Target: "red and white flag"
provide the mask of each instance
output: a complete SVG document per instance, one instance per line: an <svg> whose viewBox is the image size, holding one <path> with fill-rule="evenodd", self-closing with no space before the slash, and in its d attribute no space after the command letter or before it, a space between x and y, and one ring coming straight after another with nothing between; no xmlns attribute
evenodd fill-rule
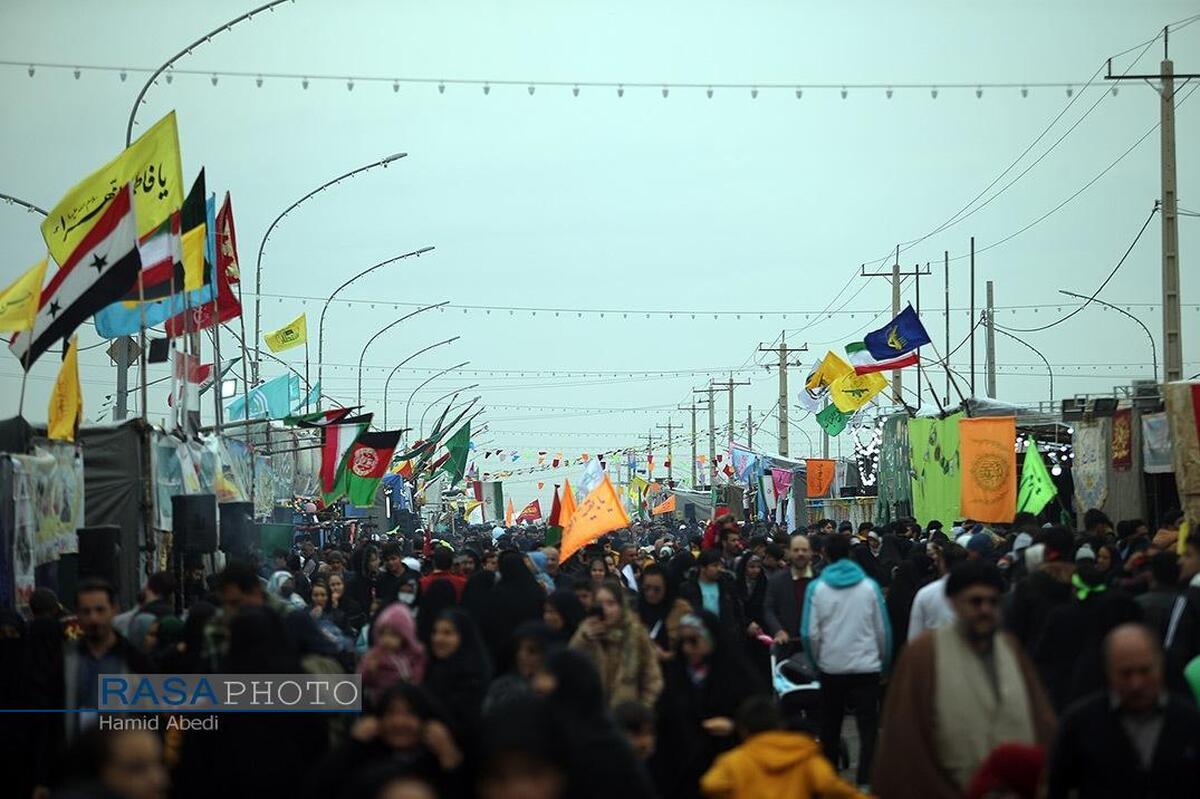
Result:
<svg viewBox="0 0 1200 799"><path fill-rule="evenodd" d="M10 341L10 349L27 371L53 343L68 338L86 319L122 297L136 284L141 265L138 247L137 228L132 206L131 189L128 185L113 197L106 210L42 291L37 315L32 329L18 332Z"/></svg>

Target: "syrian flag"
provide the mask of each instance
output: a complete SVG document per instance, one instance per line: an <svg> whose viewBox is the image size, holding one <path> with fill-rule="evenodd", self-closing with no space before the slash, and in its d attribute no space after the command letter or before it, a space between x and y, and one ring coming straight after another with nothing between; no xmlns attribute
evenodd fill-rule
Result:
<svg viewBox="0 0 1200 799"><path fill-rule="evenodd" d="M345 419L340 424L325 426L322 449L321 476L321 484L324 495L334 495L340 472L348 452L357 438L366 431L373 417L372 413Z"/></svg>
<svg viewBox="0 0 1200 799"><path fill-rule="evenodd" d="M128 185L113 198L95 226L91 229L42 291L38 312L32 329L18 332L10 341L10 349L27 371L49 347L58 341L67 339L85 320L126 294L136 283L141 267L138 245L136 220L132 208L132 190Z"/></svg>
<svg viewBox="0 0 1200 799"><path fill-rule="evenodd" d="M883 360L877 360L863 342L854 342L846 345L845 349L848 361L854 368L856 374L861 375L898 369L916 365L919 361L918 351L914 350L894 358Z"/></svg>
<svg viewBox="0 0 1200 799"><path fill-rule="evenodd" d="M336 493L345 494L351 504L357 507L371 507L380 482L386 472L402 432L400 430L361 434L348 451L343 468L339 476Z"/></svg>

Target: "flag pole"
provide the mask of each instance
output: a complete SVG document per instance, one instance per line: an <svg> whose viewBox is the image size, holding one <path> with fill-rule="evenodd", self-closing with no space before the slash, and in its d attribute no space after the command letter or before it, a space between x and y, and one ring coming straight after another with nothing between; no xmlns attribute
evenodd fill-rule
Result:
<svg viewBox="0 0 1200 799"><path fill-rule="evenodd" d="M147 360L146 317L144 282L144 272L139 267L138 279L139 313L140 317L139 324L139 342L140 352L139 356L140 408L142 420L146 420L147 392ZM125 349L122 355L127 369L129 356L128 349L128 336L123 339L126 344Z"/></svg>
<svg viewBox="0 0 1200 799"><path fill-rule="evenodd" d="M306 414L310 410L309 403L309 398L311 395L311 386L309 382L309 345L307 335L305 335L305 340L304 344L305 350L305 371L304 375L305 389L305 410Z"/></svg>
<svg viewBox="0 0 1200 799"><path fill-rule="evenodd" d="M31 352L33 340L33 329L31 326L30 331L30 341L22 360L23 371L21 385L18 412L18 417L23 419L23 409L29 366L29 356Z"/></svg>
<svg viewBox="0 0 1200 799"><path fill-rule="evenodd" d="M221 382L221 366L220 331L219 310L217 304L217 293L214 293L212 304L212 336L214 355L214 382L213 386L214 394L214 431L219 436L221 432L223 417ZM213 277L215 285L217 278L214 273Z"/></svg>

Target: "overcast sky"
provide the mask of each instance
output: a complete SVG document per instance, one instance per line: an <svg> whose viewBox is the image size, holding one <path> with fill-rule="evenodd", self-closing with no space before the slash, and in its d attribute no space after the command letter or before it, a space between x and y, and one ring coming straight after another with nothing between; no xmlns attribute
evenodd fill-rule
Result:
<svg viewBox="0 0 1200 799"><path fill-rule="evenodd" d="M152 88L138 118L145 125L176 109L186 179L206 165L209 189L234 196L242 265L250 273L265 226L287 205L329 178L399 150L409 158L344 183L301 207L277 226L263 263L263 330L272 329L307 309L313 336L322 301L343 279L377 261L430 244L434 254L380 270L346 290L327 316L325 391L348 403L355 396L357 359L367 338L415 304L449 301L454 307L414 318L381 337L365 356L364 400L379 411L387 371L412 351L455 334L463 338L411 362L427 371L469 360L479 372L439 378L413 400L413 423L430 399L477 381L491 429L478 440L487 447L576 454L636 444L656 425L689 421L673 408L714 375L772 360L754 351L788 329L788 344L837 349L887 320L889 281L852 277L866 260L875 268L896 243L920 238L947 220L998 176L1070 101L1064 88L1032 85L1073 82L1078 100L997 190L1049 149L1048 155L980 211L902 253L904 266L931 261L933 274L921 282L923 319L943 349L943 250L951 253L952 342L968 330L967 241L984 250L1049 212L1097 176L1159 121L1159 98L1144 84L1084 86L1104 59L1148 40L1167 23L1197 12L1195 2L738 2L342 2L299 0L221 35L176 65L199 71ZM130 106L146 75L88 70L88 65L154 68L191 40L252 5L221 0L203 4L6 2L0 18L0 77L0 190L49 208L78 179L120 151ZM1014 327L1045 325L1073 306L1057 290L1091 293L1124 253L1160 194L1157 130L1087 189L1034 227L977 255L977 292L994 279L999 323ZM1023 336L1055 365L1054 399L1151 376L1148 340L1132 320L1090 308L1052 330ZM1161 230L1157 218L1100 298L1127 306L1160 339ZM1049 397L1044 365L1023 346L1001 335L996 342L1000 399L1033 403ZM8 282L45 252L35 217L0 203L0 283ZM1185 376L1200 372L1200 288L1188 266L1200 246L1200 217L1181 219ZM1178 108L1180 205L1200 209L1199 98ZM756 423L777 401L776 373L760 368L738 373L738 420L752 404ZM87 416L98 419L116 373L99 347L81 354ZM935 100L928 88L821 90L714 90L678 84L942 84ZM43 421L56 363L47 356L31 371L24 415ZM1200 23L1171 35L1176 71L1200 71ZM432 372L405 369L392 382L390 419L402 419L409 393ZM13 358L0 367L0 414L16 413L20 368ZM521 82L491 87L363 82L367 76ZM796 409L791 454L806 456L819 428ZM214 87L208 71L339 76L304 88L297 78L221 77ZM536 495L542 475L509 484L519 503ZM754 443L774 449L778 422L768 417ZM1157 72L1161 41L1135 65L1134 72ZM562 308L554 312L463 311L463 306ZM166 384L151 390L149 416L164 416ZM625 90L569 86L576 82L654 84ZM81 65L81 73L41 66L29 77L28 62ZM625 373L564 379L557 369ZM975 83L1016 83L976 96ZM965 346L954 357L955 370L969 370ZM696 374L627 376L659 369ZM1113 63L1125 70L1141 48ZM302 349L285 356L302 370ZM744 312L713 320L712 309ZM792 404L803 375L792 373ZM264 378L283 368L264 361ZM80 344L98 342L88 327ZM631 312L679 311L672 317Z"/></svg>

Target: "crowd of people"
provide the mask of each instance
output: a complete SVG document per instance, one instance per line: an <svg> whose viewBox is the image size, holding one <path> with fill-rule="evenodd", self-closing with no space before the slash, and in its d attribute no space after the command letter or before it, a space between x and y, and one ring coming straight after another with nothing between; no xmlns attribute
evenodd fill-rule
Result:
<svg viewBox="0 0 1200 799"><path fill-rule="evenodd" d="M134 607L121 609L112 584L83 579L66 607L46 588L33 593L28 618L7 610L0 621L3 707L74 711L7 716L0 744L14 796L204 797L243 796L426 798L877 796L890 797L1200 797L1200 536L1179 542L1181 515L1167 514L1159 530L1089 510L1078 533L1020 514L1012 525L905 520L881 526L822 520L790 535L774 527L748 527L723 514L702 528L637 525L594 542L563 563L540 529L470 531L436 543L423 535L323 546L312 540L211 571L191 563L179 584L169 571L150 574ZM96 717L98 674L361 674L362 714L225 714L215 731L102 730Z"/></svg>

